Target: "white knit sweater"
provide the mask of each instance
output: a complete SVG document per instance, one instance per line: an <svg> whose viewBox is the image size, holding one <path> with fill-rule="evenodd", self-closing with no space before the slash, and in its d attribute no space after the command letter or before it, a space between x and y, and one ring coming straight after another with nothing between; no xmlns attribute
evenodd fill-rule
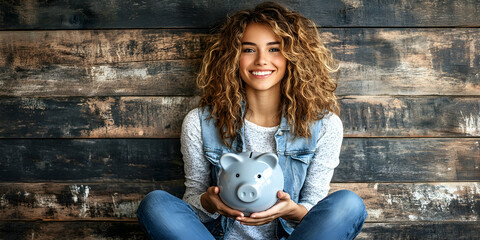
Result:
<svg viewBox="0 0 480 240"><path fill-rule="evenodd" d="M338 165L339 159L340 149L343 137L343 127L340 119L337 115L331 114L323 119L321 136L316 146L316 151L308 169L306 179L303 187L301 191L301 197L298 202L309 210L319 201L328 195L329 188L329 184L333 175L334 168ZM189 112L185 118L182 126L181 141L181 151L183 155L185 174L186 182L185 180L186 190L183 199L195 209L201 221L205 222L218 217L218 213L210 214L201 206L200 197L206 190L211 182L210 169L210 163L204 158L202 149L203 143L201 133L201 127L198 108ZM276 145L274 135L279 126L273 127L262 127L245 120L245 146L247 151L264 152L276 152ZM247 226L235 221L227 236L224 237L228 240L239 239L243 240L250 239L275 239L275 221L261 226Z"/></svg>

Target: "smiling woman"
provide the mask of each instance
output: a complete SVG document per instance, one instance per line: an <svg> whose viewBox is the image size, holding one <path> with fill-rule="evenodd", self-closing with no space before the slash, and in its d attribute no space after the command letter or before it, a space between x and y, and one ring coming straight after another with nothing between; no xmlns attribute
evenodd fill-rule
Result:
<svg viewBox="0 0 480 240"><path fill-rule="evenodd" d="M181 138L181 148L185 165L186 191L182 201L163 191L155 191L147 195L140 205L137 214L140 223L152 239L238 239L352 239L360 232L367 215L363 200L352 191L342 190L328 195L329 184L339 160L340 147L343 139L343 127L339 117L337 100L334 92L337 84L330 74L336 70L335 62L330 51L324 47L314 23L301 15L275 3L268 2L259 5L253 10L242 10L229 17L206 52L197 82L202 91L200 107L190 111L183 122ZM284 178L283 189L276 192L277 202L269 209L249 215L226 205L219 196L220 189L217 184L220 169L219 158L230 152L269 152L277 155Z"/></svg>

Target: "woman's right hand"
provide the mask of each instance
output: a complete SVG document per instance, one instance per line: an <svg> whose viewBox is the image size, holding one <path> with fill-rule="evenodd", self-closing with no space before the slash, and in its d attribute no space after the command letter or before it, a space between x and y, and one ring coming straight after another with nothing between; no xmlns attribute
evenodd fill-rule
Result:
<svg viewBox="0 0 480 240"><path fill-rule="evenodd" d="M217 186L213 186L208 188L206 192L201 196L201 201L202 207L210 213L212 214L216 212L227 217L235 219L236 218L240 216L240 217L244 217L243 213L237 210L235 210L229 207L223 203L218 194L219 194L219 189Z"/></svg>

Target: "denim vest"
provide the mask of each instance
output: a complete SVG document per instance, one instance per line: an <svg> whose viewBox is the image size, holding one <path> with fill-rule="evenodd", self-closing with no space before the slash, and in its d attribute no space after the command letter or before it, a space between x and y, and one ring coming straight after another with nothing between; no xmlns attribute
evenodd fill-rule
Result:
<svg viewBox="0 0 480 240"><path fill-rule="evenodd" d="M295 137L291 131L291 127L287 123L286 118L282 117L279 129L275 132L276 151L284 176L284 192L288 193L293 201L297 203L300 197L300 192L304 183L308 167L314 155L317 141L320 137L322 124L321 120L315 122L310 126L311 138ZM242 127L238 136L232 143L233 151L223 143L216 127L213 119L209 119L210 113L207 108L203 112L199 107L199 113L202 135L204 156L211 164L211 172L212 186L217 186L217 176L220 169L219 160L223 154L233 152L245 152L244 137L244 126ZM227 233L234 220L221 215L215 222L211 222L206 224L216 239L222 239ZM285 219L279 218L279 223L276 228L276 233L278 240L286 237L292 233L294 229L287 225Z"/></svg>

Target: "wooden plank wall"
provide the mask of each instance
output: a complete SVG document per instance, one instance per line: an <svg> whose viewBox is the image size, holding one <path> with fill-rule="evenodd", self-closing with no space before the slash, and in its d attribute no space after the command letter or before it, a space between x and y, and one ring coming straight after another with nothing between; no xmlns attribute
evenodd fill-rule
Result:
<svg viewBox="0 0 480 240"><path fill-rule="evenodd" d="M0 239L49 239L61 237L68 239L146 239L135 219L135 211L143 196L154 189L164 189L178 196L183 194L183 167L178 140L183 117L198 102L198 91L194 87L194 79L211 28L221 22L227 13L256 5L259 1L178 1L139 0L98 2L93 0L77 1L4 0L0 3ZM321 35L341 62L338 94L340 98L345 134L340 165L333 176L332 190L351 189L363 196L370 214L359 239L480 239L480 4L479 0L383 1L359 0L284 0L286 4L315 21L321 28Z"/></svg>

